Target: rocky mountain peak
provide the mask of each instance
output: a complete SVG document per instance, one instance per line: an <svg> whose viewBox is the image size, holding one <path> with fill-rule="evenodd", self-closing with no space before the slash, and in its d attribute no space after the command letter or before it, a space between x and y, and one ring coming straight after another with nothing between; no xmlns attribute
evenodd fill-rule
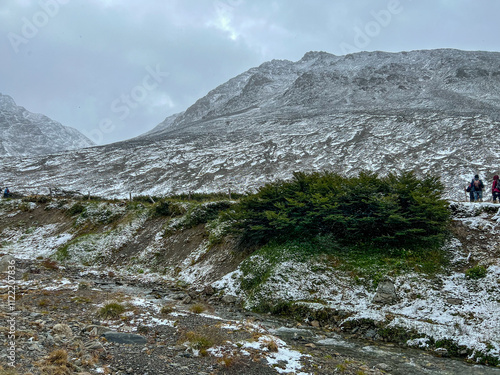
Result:
<svg viewBox="0 0 500 375"><path fill-rule="evenodd" d="M144 194L160 194L192 190L205 191L232 190L245 191L277 178L289 178L294 171L330 170L350 175L365 169L383 174L406 170L439 175L447 188L444 194L453 199L464 199L464 186L476 172L486 181L499 172L496 137L492 137L500 125L500 53L441 49L392 53L376 51L337 56L322 52L308 52L300 61L273 60L244 72L212 90L183 113L167 119L153 131L132 141L39 159L26 159L5 171L3 177L7 182L11 176L19 176L27 181L47 181L69 190L85 190L91 188L98 194L123 196L128 192ZM50 171L43 168L48 161L52 167Z"/></svg>
<svg viewBox="0 0 500 375"><path fill-rule="evenodd" d="M42 114L33 113L16 104L13 98L7 95L0 94L0 156L33 155L39 155L53 153L61 151L93 146L94 143L74 128L66 127Z"/></svg>

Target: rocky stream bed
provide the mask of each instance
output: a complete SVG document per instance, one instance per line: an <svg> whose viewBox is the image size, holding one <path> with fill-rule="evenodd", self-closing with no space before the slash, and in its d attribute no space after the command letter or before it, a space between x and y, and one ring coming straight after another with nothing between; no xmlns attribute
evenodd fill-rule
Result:
<svg viewBox="0 0 500 375"><path fill-rule="evenodd" d="M317 322L301 323L268 315L261 315L242 310L229 299L214 295L211 289L199 292L167 283L160 284L117 276L111 272L87 267L61 266L50 260L15 260L15 283L9 281L8 264L13 264L11 256L4 256L0 291L4 306L0 316L3 343L0 355L1 374L137 374L144 375L167 374L191 375L226 374L395 374L500 374L500 369L466 363L462 361L415 349L404 349L385 342L359 339L355 334L317 326ZM113 303L123 306L123 311L105 316L102 309ZM15 304L9 303L8 296L9 285L15 285ZM7 339L12 328L15 332L15 340Z"/></svg>

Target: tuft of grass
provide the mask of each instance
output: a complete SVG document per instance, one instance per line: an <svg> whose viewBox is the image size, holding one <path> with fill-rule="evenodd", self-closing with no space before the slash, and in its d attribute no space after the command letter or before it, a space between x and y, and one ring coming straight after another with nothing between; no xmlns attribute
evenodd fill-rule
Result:
<svg viewBox="0 0 500 375"><path fill-rule="evenodd" d="M212 339L206 335L201 334L193 331L188 331L185 335L186 338L189 342L192 348L200 350L204 349L208 349L214 345L214 343Z"/></svg>
<svg viewBox="0 0 500 375"><path fill-rule="evenodd" d="M264 341L264 347L268 349L271 352L278 352L278 345L276 342L276 341L269 339Z"/></svg>
<svg viewBox="0 0 500 375"><path fill-rule="evenodd" d="M191 331L182 331L178 341L180 344L188 342L190 347L194 349L202 351L214 346L220 345L229 339L228 338L227 335L218 328L214 326L200 326Z"/></svg>
<svg viewBox="0 0 500 375"><path fill-rule="evenodd" d="M40 367L42 375L69 375L73 373L73 368L72 364L68 362L68 354L66 350L62 349L58 349L53 351L47 356L43 362L42 366Z"/></svg>
<svg viewBox="0 0 500 375"><path fill-rule="evenodd" d="M39 301L38 304L39 307L44 307L48 306L48 305L50 301L47 299L43 299Z"/></svg>
<svg viewBox="0 0 500 375"><path fill-rule="evenodd" d="M175 311L174 306L170 305L165 305L161 308L160 313L163 315L168 315Z"/></svg>
<svg viewBox="0 0 500 375"><path fill-rule="evenodd" d="M206 311L206 306L200 303L196 303L198 304L195 304L190 307L190 311L196 314L199 314L205 311Z"/></svg>
<svg viewBox="0 0 500 375"><path fill-rule="evenodd" d="M467 278L476 280L479 279L486 277L487 273L487 268L484 266L480 265L476 265L476 266L470 268L465 271L465 274Z"/></svg>
<svg viewBox="0 0 500 375"><path fill-rule="evenodd" d="M217 362L221 365L226 368L234 367L242 362L241 361L237 356L229 354L224 354L223 357L219 358Z"/></svg>
<svg viewBox="0 0 500 375"><path fill-rule="evenodd" d="M103 319L115 320L119 319L121 314L126 311L125 307L121 304L117 302L111 302L109 303L108 303L104 306L98 311L98 316Z"/></svg>
<svg viewBox="0 0 500 375"><path fill-rule="evenodd" d="M68 363L68 355L67 351L62 349L58 349L50 353L47 358L46 361L48 363L61 366L62 365L67 365Z"/></svg>

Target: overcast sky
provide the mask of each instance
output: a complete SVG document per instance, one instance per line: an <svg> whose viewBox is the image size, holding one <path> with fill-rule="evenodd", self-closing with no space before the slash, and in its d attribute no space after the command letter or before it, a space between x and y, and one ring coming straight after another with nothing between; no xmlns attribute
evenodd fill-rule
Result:
<svg viewBox="0 0 500 375"><path fill-rule="evenodd" d="M370 51L379 50L393 52L421 49L450 48L473 50L500 51L500 1L494 0L75 0L0 0L0 92L12 96L17 103L30 111L44 114L61 123L78 129L99 145L130 138L150 130L168 116L183 111L214 88L250 68L272 59L299 60L307 51L324 51L338 55L365 50Z"/></svg>

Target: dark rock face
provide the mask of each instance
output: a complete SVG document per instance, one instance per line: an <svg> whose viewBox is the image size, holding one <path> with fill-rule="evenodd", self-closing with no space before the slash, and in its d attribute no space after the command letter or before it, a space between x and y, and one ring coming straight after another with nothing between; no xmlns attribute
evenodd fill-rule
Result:
<svg viewBox="0 0 500 375"><path fill-rule="evenodd" d="M0 94L0 156L33 155L40 155L93 146L93 142L75 129L64 126L57 122L52 120L44 115L31 113L24 108L16 105L13 99L9 96Z"/></svg>
<svg viewBox="0 0 500 375"><path fill-rule="evenodd" d="M144 135L125 142L47 157L17 159L0 172L0 179L7 183L40 189L54 186L69 190L92 191L96 194L124 197L133 194L162 194L189 191L216 191L221 190L246 191L278 178L289 178L294 171L331 170L349 175L368 169L383 174L405 170L440 175L447 188L446 196L464 200L463 188L476 172L487 182L498 170L497 140L494 136L500 124L500 53L459 51L445 49L396 53L365 52L338 57L324 52L310 52L297 62L273 60L239 75L213 90L182 113L168 118L156 128Z"/></svg>

